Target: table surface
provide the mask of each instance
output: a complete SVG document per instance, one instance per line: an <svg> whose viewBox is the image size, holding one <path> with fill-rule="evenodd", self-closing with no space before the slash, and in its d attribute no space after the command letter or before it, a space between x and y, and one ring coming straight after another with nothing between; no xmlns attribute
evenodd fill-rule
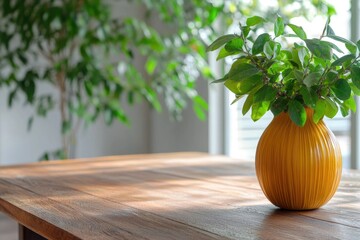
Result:
<svg viewBox="0 0 360 240"><path fill-rule="evenodd" d="M339 189L331 201L321 209L310 211L289 211L281 210L270 204L261 191L255 176L254 163L232 159L222 156L212 156L202 153L173 153L165 154L116 156L67 161L61 161L4 167L0 167L0 209L26 227L49 239L167 239L313 239L360 239L360 171L344 171Z"/></svg>

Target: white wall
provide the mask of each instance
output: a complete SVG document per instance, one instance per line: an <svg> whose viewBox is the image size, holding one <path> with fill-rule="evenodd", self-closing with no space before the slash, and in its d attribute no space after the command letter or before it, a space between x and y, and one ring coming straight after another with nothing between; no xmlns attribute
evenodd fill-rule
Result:
<svg viewBox="0 0 360 240"><path fill-rule="evenodd" d="M203 123L199 119L198 120L193 111L190 103L188 107L183 113L183 118L181 122L176 122L170 119L169 114L165 112L161 114L151 113L151 130L150 135L151 137L150 148L152 152L167 152L190 151L195 151L208 152L209 122L208 118ZM208 99L208 83L204 80L198 80L198 92L206 99Z"/></svg>
<svg viewBox="0 0 360 240"><path fill-rule="evenodd" d="M145 103L137 106L127 107L126 111L129 115L131 125L127 126L120 123L115 120L111 126L106 126L101 119L96 124L91 126L87 129L83 128L79 135L80 140L77 147L77 157L88 157L110 155L135 154L136 153L146 153L150 151L148 142L149 136L148 118L149 110Z"/></svg>
<svg viewBox="0 0 360 240"><path fill-rule="evenodd" d="M77 157L89 157L109 155L155 152L184 151L208 151L208 121L200 122L195 116L190 105L184 113L183 121L179 123L171 121L168 114L164 111L164 113L160 114L150 111L146 104L128 107L128 111L131 121L131 127L124 126L117 122L110 126L106 126L101 119L94 125L87 129L81 129L79 136L77 147ZM55 112L51 113L46 119L39 118L35 120L31 131L27 132L27 120L33 111L31 107L24 106L21 101L16 103L10 110L7 106L7 90L1 88L0 93L0 164L12 164L37 161L40 156L47 150L54 150L60 147L59 113ZM141 7L130 4L126 1L120 1L116 2L112 2L112 10L116 16L135 15L142 19L144 12ZM207 81L199 81L199 91L207 100L207 90L208 86ZM144 63L143 59L139 59L137 64L141 65Z"/></svg>
<svg viewBox="0 0 360 240"><path fill-rule="evenodd" d="M27 132L27 119L31 116L32 112L31 108L23 105L23 101L17 101L12 109L7 108L7 90L1 90L0 95L0 162L4 164L36 161L43 154L45 150L56 150L60 145L60 132L58 127L59 123L59 118L57 113L50 114L46 120L42 119L36 120L34 122L32 132Z"/></svg>
<svg viewBox="0 0 360 240"><path fill-rule="evenodd" d="M44 152L58 149L61 145L60 127L60 117L58 111L51 112L46 119L38 118L34 120L33 127L29 133L27 130L27 120L34 110L31 107L23 105L24 100L17 101L10 110L7 106L7 101L8 89L0 89L0 164L11 164L37 161ZM143 104L129 108L129 116L132 123L130 127L124 126L117 122L110 127L106 126L101 119L94 125L87 129L81 129L79 136L76 154L79 157L86 157L106 155L121 154L142 153L149 152L148 139L148 122L146 119L149 111L147 105ZM113 2L112 10L115 16L128 16L135 15L141 17L143 13L142 9L137 6L132 5L126 2ZM47 86L41 86L40 91L48 91ZM142 65L144 59L139 59L137 64Z"/></svg>
<svg viewBox="0 0 360 240"><path fill-rule="evenodd" d="M187 109L183 112L182 121L178 122L172 120L167 110L160 114L152 112L150 116L151 121L150 124L150 151L155 153L162 152L194 151L208 152L209 140L209 118L202 122L196 117L193 111L191 103L188 103ZM174 31L175 27L168 24L163 24L156 14L152 14L147 21L160 32L165 35ZM197 90L204 99L208 100L208 91L209 81L200 78L197 83Z"/></svg>
<svg viewBox="0 0 360 240"><path fill-rule="evenodd" d="M60 117L57 111L53 112L46 118L35 118L31 132L27 131L27 120L32 112L32 108L24 106L20 103L16 104L9 110L6 105L6 95L4 90L2 90L0 100L0 164L8 164L37 161L44 152L58 149L61 145L60 126ZM87 129L83 128L80 130L77 147L76 157L90 157L106 155L141 153L145 153L149 151L147 140L148 136L146 116L147 112L147 106L143 104L130 108L128 112L132 123L130 127L125 126L117 122L110 126L106 126L102 119Z"/></svg>

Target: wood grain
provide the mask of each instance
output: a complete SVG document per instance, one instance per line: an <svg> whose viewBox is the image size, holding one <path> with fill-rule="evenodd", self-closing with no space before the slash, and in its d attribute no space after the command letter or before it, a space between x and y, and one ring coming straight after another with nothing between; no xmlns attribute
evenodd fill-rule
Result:
<svg viewBox="0 0 360 240"><path fill-rule="evenodd" d="M346 171L338 191L328 205L316 211L286 211L280 210L269 203L261 192L255 176L253 163L220 156L211 156L201 153L173 153L169 154L118 156L91 159L31 164L0 168L0 210L6 213L28 228L49 239L360 239L360 173L356 171Z"/></svg>

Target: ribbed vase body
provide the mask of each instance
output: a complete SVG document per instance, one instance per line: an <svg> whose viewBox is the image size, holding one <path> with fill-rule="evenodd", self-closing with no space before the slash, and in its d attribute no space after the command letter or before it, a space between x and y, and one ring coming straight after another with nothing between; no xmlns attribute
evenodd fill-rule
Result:
<svg viewBox="0 0 360 240"><path fill-rule="evenodd" d="M339 145L335 137L322 120L317 125L312 121L312 109L306 109L307 113L307 121L304 127L299 127L293 123L287 113L282 113L274 118L262 135L258 144L256 154L256 172L261 188L268 199L275 205L281 208L295 210L304 210L315 209L320 207L329 201L336 191L340 181L342 169L342 159Z"/></svg>

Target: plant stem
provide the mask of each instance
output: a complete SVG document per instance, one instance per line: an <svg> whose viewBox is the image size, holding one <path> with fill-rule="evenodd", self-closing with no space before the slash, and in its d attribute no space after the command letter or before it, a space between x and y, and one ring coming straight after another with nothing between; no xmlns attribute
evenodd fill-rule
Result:
<svg viewBox="0 0 360 240"><path fill-rule="evenodd" d="M66 90L65 77L65 73L63 69L62 69L57 73L56 74L56 79L60 97L59 102L60 100L60 106L61 122L62 124L66 122L67 121L66 110ZM62 133L62 147L64 154L65 158L69 157L68 156L69 150L69 145L66 133Z"/></svg>
<svg viewBox="0 0 360 240"><path fill-rule="evenodd" d="M324 27L321 35L319 39L321 40L324 36L325 38L325 32L330 22L330 19L329 16Z"/></svg>
<svg viewBox="0 0 360 240"><path fill-rule="evenodd" d="M244 43L244 47L245 49L244 53L248 56L253 64L257 66L257 68L261 70L261 71L264 75L264 83L266 84L268 83L270 78L269 77L267 74L267 70L262 66L255 60L250 52L249 48L248 48L246 39L242 33L241 36L241 37ZM240 22L240 24L239 23L241 29L242 26Z"/></svg>

